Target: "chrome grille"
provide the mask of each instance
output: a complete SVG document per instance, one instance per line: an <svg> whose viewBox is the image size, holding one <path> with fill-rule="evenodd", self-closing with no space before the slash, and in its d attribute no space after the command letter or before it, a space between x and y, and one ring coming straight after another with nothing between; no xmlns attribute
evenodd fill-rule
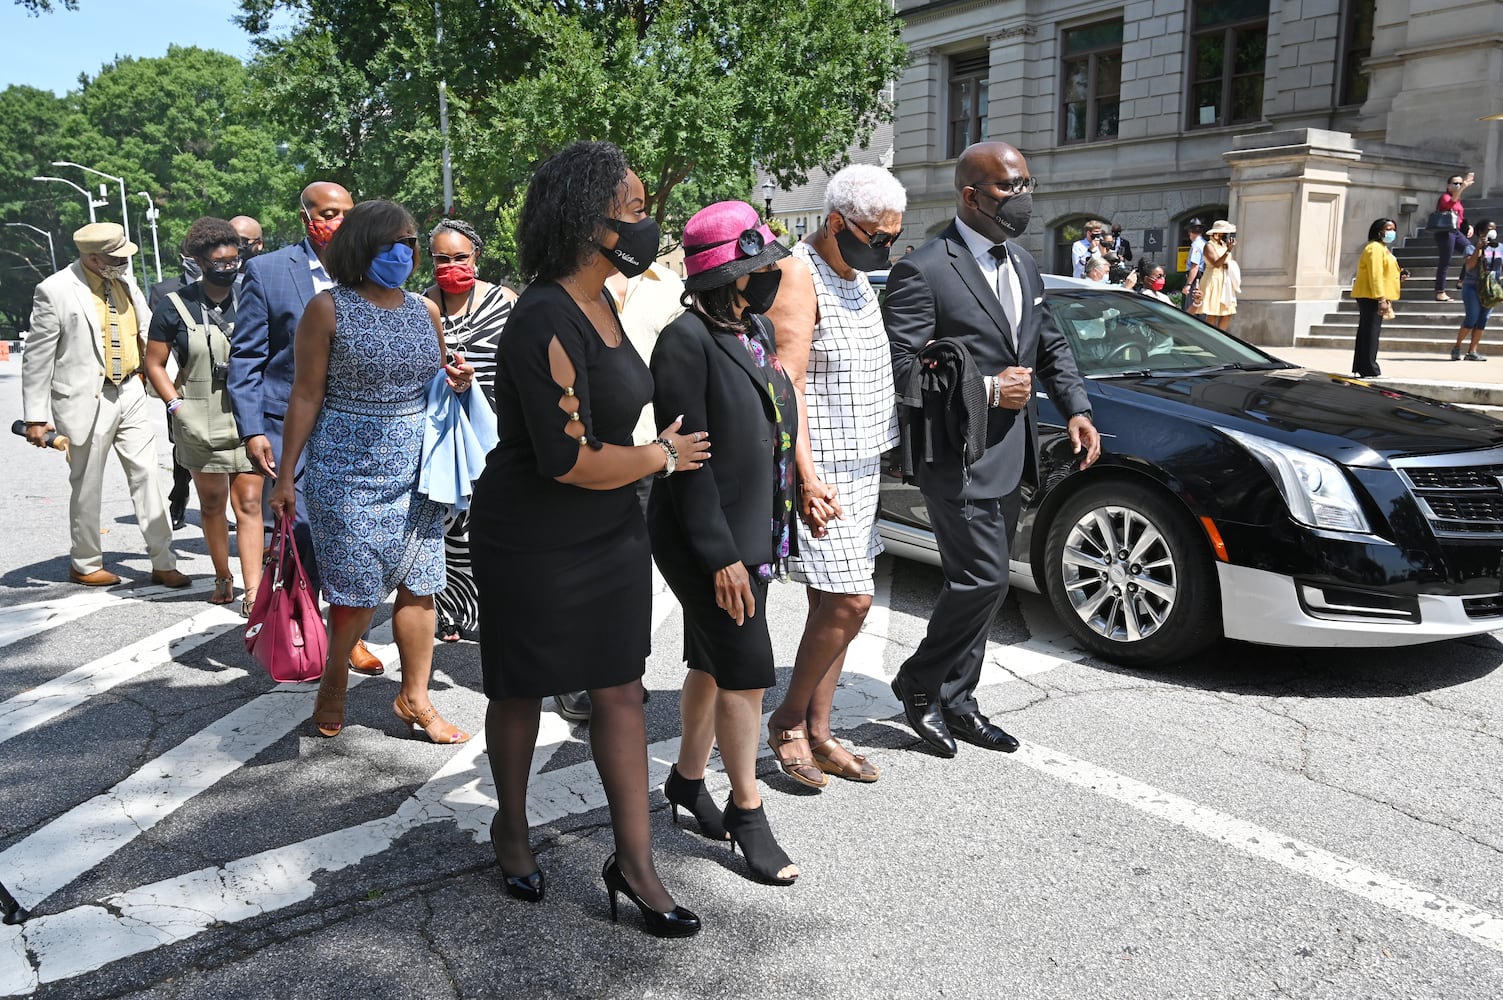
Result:
<svg viewBox="0 0 1503 1000"><path fill-rule="evenodd" d="M1503 538L1503 450L1494 449L1483 452L1395 459L1390 462L1399 472L1437 537L1470 538Z"/></svg>

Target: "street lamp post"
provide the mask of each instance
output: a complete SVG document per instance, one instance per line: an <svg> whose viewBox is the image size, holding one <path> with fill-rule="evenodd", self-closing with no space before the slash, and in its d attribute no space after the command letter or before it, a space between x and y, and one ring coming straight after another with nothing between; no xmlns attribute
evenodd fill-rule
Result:
<svg viewBox="0 0 1503 1000"><path fill-rule="evenodd" d="M23 227L44 235L47 240L51 262L52 270L55 273L58 269L55 252L53 237L50 231L26 223L16 222L7 222L3 224L8 227Z"/></svg>
<svg viewBox="0 0 1503 1000"><path fill-rule="evenodd" d="M148 193L143 191L137 194L146 200L147 204L145 219L150 223L156 275L156 280L159 284L162 280L162 273L160 265L160 252L158 238L157 220L161 211L155 206L151 197Z"/></svg>
<svg viewBox="0 0 1503 1000"><path fill-rule="evenodd" d="M769 221L772 216L772 200L776 185L769 177L762 185L762 189L764 196L765 208L764 217Z"/></svg>
<svg viewBox="0 0 1503 1000"><path fill-rule="evenodd" d="M91 223L96 221L95 209L108 204L106 199L95 200L93 194L76 183L67 179L53 176L34 176L32 180L63 183L73 188L85 197Z"/></svg>
<svg viewBox="0 0 1503 1000"><path fill-rule="evenodd" d="M801 217L795 224L796 235L800 241L804 238L806 230L806 223Z"/></svg>
<svg viewBox="0 0 1503 1000"><path fill-rule="evenodd" d="M126 195L126 185L124 179L71 161L53 161L51 165L71 167L114 181L118 184L120 195L120 204L122 212L122 225L129 238L129 225ZM143 286L146 282L145 262L143 258L141 265L141 274Z"/></svg>

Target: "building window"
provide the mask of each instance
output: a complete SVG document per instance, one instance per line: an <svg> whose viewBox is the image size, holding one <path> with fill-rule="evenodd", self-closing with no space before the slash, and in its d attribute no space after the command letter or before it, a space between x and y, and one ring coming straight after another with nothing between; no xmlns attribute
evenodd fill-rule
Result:
<svg viewBox="0 0 1503 1000"><path fill-rule="evenodd" d="M983 140L987 135L987 108L989 81L989 53L984 49L951 57L949 63L949 119L947 157L956 158L969 145Z"/></svg>
<svg viewBox="0 0 1503 1000"><path fill-rule="evenodd" d="M1064 29L1062 44L1062 142L1077 142L1114 138L1118 135L1123 29L1123 20L1118 19Z"/></svg>
<svg viewBox="0 0 1503 1000"><path fill-rule="evenodd" d="M1370 56L1373 38L1376 0L1350 0L1346 5L1343 39L1342 71L1338 101L1342 105L1359 105L1365 102L1368 94L1369 75L1364 66L1365 60Z"/></svg>
<svg viewBox="0 0 1503 1000"><path fill-rule="evenodd" d="M1194 0L1191 55L1193 60L1188 123L1190 128L1223 126L1261 120L1266 57L1268 0Z"/></svg>

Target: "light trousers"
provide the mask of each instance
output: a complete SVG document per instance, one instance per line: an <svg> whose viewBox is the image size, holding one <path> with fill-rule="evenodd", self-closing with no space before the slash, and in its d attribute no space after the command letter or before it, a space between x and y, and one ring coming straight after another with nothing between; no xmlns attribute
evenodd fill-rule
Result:
<svg viewBox="0 0 1503 1000"><path fill-rule="evenodd" d="M100 526L103 476L107 459L112 451L117 455L124 471L137 520L144 537L153 570L176 569L176 558L171 548L172 531L157 470L156 448L148 398L140 379L132 376L118 386L105 382L93 428L86 440L72 440L68 453L71 492L70 507L71 559L74 572L85 575L103 568Z"/></svg>

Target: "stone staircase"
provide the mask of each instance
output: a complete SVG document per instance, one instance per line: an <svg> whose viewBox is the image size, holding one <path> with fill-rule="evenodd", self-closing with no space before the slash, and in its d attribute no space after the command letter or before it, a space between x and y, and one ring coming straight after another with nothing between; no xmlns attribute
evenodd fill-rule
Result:
<svg viewBox="0 0 1503 1000"><path fill-rule="evenodd" d="M1460 273L1458 260L1453 259L1447 278L1447 293L1453 297L1451 302L1435 302L1433 284L1439 261L1432 233L1423 227L1394 250L1395 256L1412 274L1404 283L1400 301L1395 304L1396 317L1383 323L1380 349L1386 352L1404 351L1431 354L1449 354L1461 322L1463 309L1455 283ZM1351 349L1357 321L1357 306L1347 290L1334 311L1295 339L1298 347ZM1465 200L1467 217L1474 225L1488 218L1503 224L1503 199ZM1503 361L1503 306L1493 316L1484 335L1482 354L1495 353L1497 361ZM1490 341L1494 349L1486 350Z"/></svg>

